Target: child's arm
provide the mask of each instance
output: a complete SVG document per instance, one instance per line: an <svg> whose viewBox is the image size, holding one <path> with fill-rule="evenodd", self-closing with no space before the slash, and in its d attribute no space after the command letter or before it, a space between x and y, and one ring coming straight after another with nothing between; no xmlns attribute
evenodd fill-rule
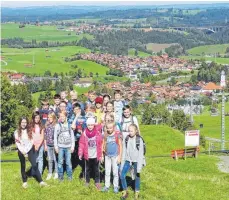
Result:
<svg viewBox="0 0 229 200"><path fill-rule="evenodd" d="M21 144L21 143L18 137L18 133L16 130L14 133L15 141L15 143L19 151L23 154L25 154L25 151L22 145Z"/></svg>
<svg viewBox="0 0 229 200"><path fill-rule="evenodd" d="M138 156L137 167L137 173L140 173L142 169L143 165L144 157L144 152L143 141L144 140L140 139L140 143Z"/></svg>
<svg viewBox="0 0 229 200"><path fill-rule="evenodd" d="M71 149L72 154L73 153L75 146L75 139L73 130L71 128L71 144L72 142Z"/></svg>
<svg viewBox="0 0 229 200"><path fill-rule="evenodd" d="M54 131L54 147L57 154L58 152L58 146L57 141L58 131L58 127L56 124Z"/></svg>
<svg viewBox="0 0 229 200"><path fill-rule="evenodd" d="M119 137L118 144L119 142L118 146L119 144L119 150L118 161L116 162L121 163L122 155L122 141Z"/></svg>

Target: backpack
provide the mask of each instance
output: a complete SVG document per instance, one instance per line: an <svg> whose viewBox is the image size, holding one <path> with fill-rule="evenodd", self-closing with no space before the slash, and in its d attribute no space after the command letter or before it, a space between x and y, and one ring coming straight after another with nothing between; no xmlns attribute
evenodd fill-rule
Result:
<svg viewBox="0 0 229 200"><path fill-rule="evenodd" d="M121 130L122 132L123 130L122 129L124 122L124 116L122 116L121 123L120 122ZM131 113L131 124L134 124L133 115ZM126 129L125 131L127 131Z"/></svg>
<svg viewBox="0 0 229 200"><path fill-rule="evenodd" d="M57 124L59 124L60 130L57 136L57 138L60 134L62 130L62 126L60 122ZM69 123L68 124L69 134L71 137L71 128Z"/></svg>
<svg viewBox="0 0 229 200"><path fill-rule="evenodd" d="M116 130L115 133L114 137L115 135L115 141L118 146L118 154L120 152L119 141L119 137L117 136L120 136L120 139L122 137L121 134L122 133ZM109 134L105 134L104 137L104 148L103 150L105 153L106 149L106 143L108 135Z"/></svg>
<svg viewBox="0 0 229 200"><path fill-rule="evenodd" d="M140 140L141 138L143 142L144 154L145 156L146 152L146 145L144 140L140 135L136 135L136 147L139 152L140 144ZM125 140L126 147L127 149L127 144L129 139L129 135L128 135Z"/></svg>

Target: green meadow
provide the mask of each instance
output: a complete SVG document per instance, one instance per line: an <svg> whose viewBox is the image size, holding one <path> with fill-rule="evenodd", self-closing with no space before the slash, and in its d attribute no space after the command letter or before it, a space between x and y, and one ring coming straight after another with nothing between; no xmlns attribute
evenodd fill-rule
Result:
<svg viewBox="0 0 229 200"><path fill-rule="evenodd" d="M207 54L212 54L216 53L225 54L227 47L229 47L229 44L218 44L216 45L206 45L193 48L188 50L188 53L191 55L202 55L202 53Z"/></svg>
<svg viewBox="0 0 229 200"><path fill-rule="evenodd" d="M138 52L138 56L141 57L148 57L152 55L141 51L136 51ZM135 49L129 49L128 51L128 55L131 56L135 56Z"/></svg>
<svg viewBox="0 0 229 200"><path fill-rule="evenodd" d="M181 159L177 162L169 157L151 157L154 155L169 155L172 149L183 147L184 141L184 136L180 132L165 126L141 126L141 133L145 139L147 151L146 158L147 166L142 170L141 177L141 182L140 199L153 200L213 200L217 199L224 200L228 200L229 192L229 178L228 174L220 172L216 166L219 161L218 157L201 154L197 159L193 158ZM78 179L80 168L78 167L74 170L72 183L65 180L61 184L57 180L53 180L48 181L49 187L45 188L40 188L38 184L33 178L29 178L28 183L29 186L26 190L21 187L20 163L2 163L2 199L6 200L15 199L21 200L26 199L37 199L48 200L53 199L57 200L66 199L73 200L77 199L94 200L100 199L107 200L113 200L120 199L121 193L115 195L111 189L107 194L96 190L92 180L89 187L85 189L84 182ZM16 152L12 153L7 153L2 155L3 159L17 158ZM134 195L133 190L129 187L130 194L128 199L133 199ZM43 174L44 180L47 175L47 168ZM27 168L29 168L29 163L27 162Z"/></svg>
<svg viewBox="0 0 229 200"><path fill-rule="evenodd" d="M32 41L33 38L37 41L57 41L61 42L70 41L74 41L82 39L83 37L87 37L89 39L93 39L93 36L88 34L82 34L78 35L77 36L75 32L68 32L64 30L57 30L57 26L50 26L46 25L40 26L31 25L27 25L23 28L19 28L19 24L13 24L15 23L10 24L2 24L1 27L1 36L3 39L10 38L18 37L22 38L26 41ZM67 34L72 34L70 35Z"/></svg>
<svg viewBox="0 0 229 200"><path fill-rule="evenodd" d="M217 58L212 57L198 56L181 56L180 58L187 60L198 60L205 59L205 61L210 61L215 62L219 64L229 64L229 58L221 58L215 57Z"/></svg>
<svg viewBox="0 0 229 200"><path fill-rule="evenodd" d="M2 66L2 70L6 71L9 70L14 70L18 72L31 73L38 74L42 75L45 71L50 70L52 73L57 72L57 73L64 72L75 71L79 69L83 69L85 73L89 74L89 72L97 73L97 72L101 75L105 75L108 68L94 62L90 61L83 60L79 60L71 62L65 62L65 57L70 57L78 53L87 53L91 51L83 47L75 46L63 46L65 47L45 48L22 49L6 48L2 48L2 56L4 57L4 61L7 62L7 65ZM70 66L76 64L78 65L78 69L73 68ZM32 64L32 66L30 67L25 66L25 64ZM34 59L35 65L33 65L33 57Z"/></svg>
<svg viewBox="0 0 229 200"><path fill-rule="evenodd" d="M213 138L221 139L221 104L222 103L218 104L218 111L219 115L217 116L211 116L211 114L209 110L209 106L206 106L202 114L200 115L194 115L194 126L201 131L199 132L205 136ZM229 116L225 116L225 137L229 142L229 122ZM229 102L226 102L225 107L225 113L229 113ZM199 128L200 123L201 124L203 124L203 128Z"/></svg>

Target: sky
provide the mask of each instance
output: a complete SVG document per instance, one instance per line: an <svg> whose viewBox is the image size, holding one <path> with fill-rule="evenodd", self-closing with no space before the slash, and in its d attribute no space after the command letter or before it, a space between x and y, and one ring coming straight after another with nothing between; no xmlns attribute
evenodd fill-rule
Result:
<svg viewBox="0 0 229 200"><path fill-rule="evenodd" d="M143 1L136 1L126 0L124 1L120 0L114 1L110 0L90 1L81 0L69 1L61 1L51 0L47 1L43 0L39 1L23 1L17 0L11 1L7 0L3 0L2 2L1 0L1 6L4 7L20 7L39 6L46 6L65 5L70 5L68 6L75 5L81 6L88 5L101 6L105 5L107 6L126 5L162 5L181 4L194 4L223 3L229 3L229 0L221 1L211 1L207 0L195 1L188 1L180 0L172 1L174 0L155 1L151 1L147 0Z"/></svg>

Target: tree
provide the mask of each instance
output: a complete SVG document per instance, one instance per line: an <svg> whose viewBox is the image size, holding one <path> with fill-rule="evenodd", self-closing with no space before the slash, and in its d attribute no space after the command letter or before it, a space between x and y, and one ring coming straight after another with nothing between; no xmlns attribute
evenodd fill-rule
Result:
<svg viewBox="0 0 229 200"><path fill-rule="evenodd" d="M187 129L188 127L188 119L183 111L184 110L174 110L172 115L172 119L171 123L172 127L173 127L181 131L183 131Z"/></svg>
<svg viewBox="0 0 229 200"><path fill-rule="evenodd" d="M93 77L93 73L91 71L89 74L90 77Z"/></svg>
<svg viewBox="0 0 229 200"><path fill-rule="evenodd" d="M1 89L2 100L1 105L1 145L3 146L8 145L13 143L13 133L15 130L18 124L18 119L23 116L27 116L28 117L30 112L28 108L18 99L17 99L13 85L12 87L8 79L4 76L2 76ZM21 96L21 93L16 95Z"/></svg>
<svg viewBox="0 0 229 200"><path fill-rule="evenodd" d="M137 56L138 56L138 52L135 48L135 52L134 55Z"/></svg>
<svg viewBox="0 0 229 200"><path fill-rule="evenodd" d="M99 75L97 71L96 74L97 79Z"/></svg>

